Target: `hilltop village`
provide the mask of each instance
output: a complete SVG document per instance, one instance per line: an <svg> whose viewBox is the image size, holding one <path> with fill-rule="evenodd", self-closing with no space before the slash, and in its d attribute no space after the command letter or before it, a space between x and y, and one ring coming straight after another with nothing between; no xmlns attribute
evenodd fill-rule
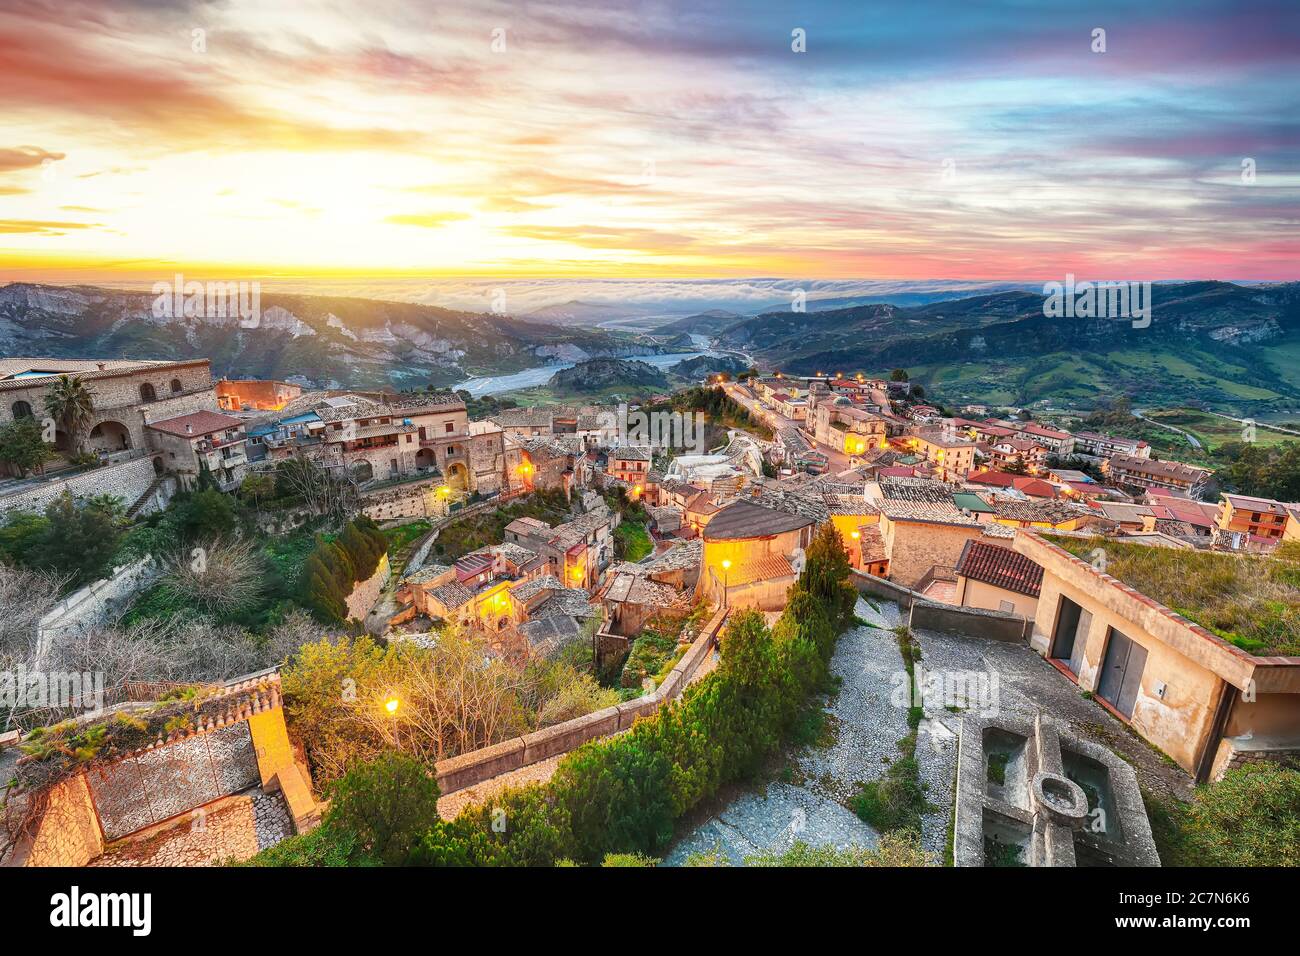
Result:
<svg viewBox="0 0 1300 956"><path fill-rule="evenodd" d="M40 680L11 681L0 711L0 785L11 789L0 844L5 865L194 865L291 853L314 833L337 834L353 775L404 754L435 767L437 815L464 828L503 794L571 786L588 746L614 748L703 699L701 687L741 679L727 648L781 637L816 616L823 677L851 666L842 657L870 645L913 692L890 705L896 682L837 691L886 710L839 735L895 733L859 778L815 794L869 835L899 834L900 860L965 865L1159 864L1162 852L1142 794L1186 805L1197 783L1213 787L1252 767L1293 768L1300 756L1300 504L1218 492L1210 469L1155 457L1145 441L1042 424L1016 411L969 407L948 415L908 381L853 376L717 375L640 407L495 405L473 419L467 393L307 390L287 382L214 379L209 361L0 359L0 561L7 622L0 669ZM681 809L635 836L603 819L600 845L578 838L529 863L622 852L668 854L670 838L741 861L746 837L673 833ZM982 697L921 694L926 672L940 681L978 673ZM428 834L398 862L428 862L449 850ZM798 697L828 693L810 678ZM700 414L704 428L668 427ZM796 826L788 845L816 837Z"/></svg>

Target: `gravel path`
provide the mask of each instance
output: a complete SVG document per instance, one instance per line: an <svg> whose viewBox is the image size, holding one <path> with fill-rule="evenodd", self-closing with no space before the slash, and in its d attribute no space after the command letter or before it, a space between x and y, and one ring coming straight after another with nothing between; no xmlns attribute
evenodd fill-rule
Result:
<svg viewBox="0 0 1300 956"><path fill-rule="evenodd" d="M894 634L888 629L898 624L898 611L894 605L882 605L878 610L860 600L856 613L876 626L854 628L839 638L831 669L843 681L839 692L828 704L829 719L836 732L835 742L826 748L811 748L795 756L792 782L770 783L763 792L746 792L679 839L664 860L664 865L682 865L691 853L718 851L736 865L757 852L786 850L796 840L823 846L876 846L877 834L844 805L864 781L878 778L899 752L896 744L907 733L906 708L895 705L896 689L905 685L905 671ZM946 807L939 830L946 827Z"/></svg>

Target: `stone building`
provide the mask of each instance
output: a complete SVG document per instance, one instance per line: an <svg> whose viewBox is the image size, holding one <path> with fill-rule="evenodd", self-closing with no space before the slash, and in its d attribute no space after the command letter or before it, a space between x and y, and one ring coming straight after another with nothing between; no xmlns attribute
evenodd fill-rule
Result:
<svg viewBox="0 0 1300 956"><path fill-rule="evenodd" d="M816 523L812 518L743 500L728 505L713 515L701 533L703 544L702 562L695 595L720 606L756 608L760 610L779 610L785 606L786 591L799 575L791 560L811 542Z"/></svg>
<svg viewBox="0 0 1300 956"><path fill-rule="evenodd" d="M201 473L206 470L221 491L234 491L239 487L247 470L246 440L242 420L214 411L201 411L151 423L146 426L149 444L158 453L165 469L176 474L185 489L195 487Z"/></svg>
<svg viewBox="0 0 1300 956"><path fill-rule="evenodd" d="M79 360L36 358L0 358L0 424L22 417L45 418L45 397L62 374L81 381L92 396L94 411L80 442L86 450L105 454L146 449L145 424L196 411L218 409L208 359L182 361L124 360ZM62 452L75 452L77 441L61 429L56 431L56 447Z"/></svg>

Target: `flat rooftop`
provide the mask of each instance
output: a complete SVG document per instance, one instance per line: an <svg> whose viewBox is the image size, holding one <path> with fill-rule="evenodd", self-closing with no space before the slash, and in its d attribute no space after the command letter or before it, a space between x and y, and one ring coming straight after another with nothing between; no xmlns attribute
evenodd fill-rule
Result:
<svg viewBox="0 0 1300 956"><path fill-rule="evenodd" d="M1257 657L1300 657L1300 563L1277 558L1151 547L1100 537L1071 537L1043 534L1043 538L1088 563L1098 548L1105 552L1106 573L1223 639Z"/></svg>

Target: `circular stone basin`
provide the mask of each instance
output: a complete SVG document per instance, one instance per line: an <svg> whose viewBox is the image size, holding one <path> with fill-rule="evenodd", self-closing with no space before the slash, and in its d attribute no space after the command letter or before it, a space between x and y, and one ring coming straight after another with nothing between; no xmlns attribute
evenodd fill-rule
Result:
<svg viewBox="0 0 1300 956"><path fill-rule="evenodd" d="M1081 787L1067 778L1059 775L1040 771L1033 778L1031 789L1035 805L1047 814L1055 822L1066 826L1079 827L1086 817L1089 809L1086 796Z"/></svg>

